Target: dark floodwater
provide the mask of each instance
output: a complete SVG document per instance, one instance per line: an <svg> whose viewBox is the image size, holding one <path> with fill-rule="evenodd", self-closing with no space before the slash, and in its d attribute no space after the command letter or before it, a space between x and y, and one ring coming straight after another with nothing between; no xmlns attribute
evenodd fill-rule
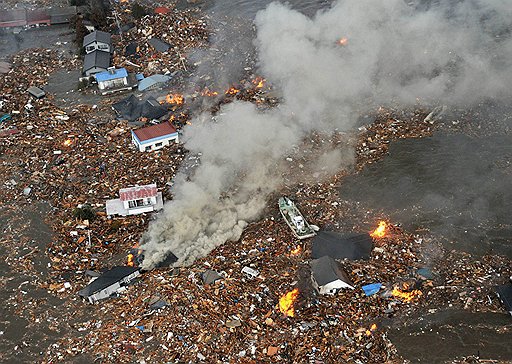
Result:
<svg viewBox="0 0 512 364"><path fill-rule="evenodd" d="M447 248L467 251L476 255L498 253L512 257L512 176L512 135L497 133L493 136L481 137L469 137L461 134L451 135L438 134L428 138L400 140L390 144L389 154L380 161L368 166L358 174L347 178L340 189L341 198L356 201L387 216L395 223L400 223L408 230L431 234L442 241ZM403 356L413 362L432 363L442 363L457 357L476 355L486 359L512 360L511 341L512 343L511 319L503 309L503 313L473 313L461 311L440 311L435 314L417 318L411 326L390 325L390 338Z"/></svg>
<svg viewBox="0 0 512 364"><path fill-rule="evenodd" d="M379 162L368 166L361 173L347 178L340 190L342 199L358 201L373 209L380 210L394 221L400 223L410 230L426 229L443 240L447 248L461 249L477 255L493 253L503 254L512 257L512 219L510 215L512 208L512 135L497 135L486 137L469 137L461 134L451 135L439 134L429 138L400 140L391 144L389 150L389 155Z"/></svg>

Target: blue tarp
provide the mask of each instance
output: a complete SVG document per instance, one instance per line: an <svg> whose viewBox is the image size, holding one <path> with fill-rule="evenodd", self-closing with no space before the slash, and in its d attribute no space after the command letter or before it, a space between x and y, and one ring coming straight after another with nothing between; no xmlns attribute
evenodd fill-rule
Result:
<svg viewBox="0 0 512 364"><path fill-rule="evenodd" d="M106 71L98 73L95 76L97 82L101 82L115 79L124 78L128 76L128 74L125 68L121 68L119 69L115 69L114 72Z"/></svg>
<svg viewBox="0 0 512 364"><path fill-rule="evenodd" d="M362 287L362 288L366 296L370 296L377 293L380 289L382 286L382 284L380 283L372 283L374 284L370 284L363 286Z"/></svg>

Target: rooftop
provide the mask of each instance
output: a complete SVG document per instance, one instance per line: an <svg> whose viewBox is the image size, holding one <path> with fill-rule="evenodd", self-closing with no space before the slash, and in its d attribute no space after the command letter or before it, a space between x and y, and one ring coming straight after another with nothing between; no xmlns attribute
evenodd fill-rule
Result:
<svg viewBox="0 0 512 364"><path fill-rule="evenodd" d="M100 42L105 43L110 45L111 43L111 34L107 32L99 31L92 31L94 32L88 34L84 37L83 44L84 47L91 43L96 42Z"/></svg>
<svg viewBox="0 0 512 364"><path fill-rule="evenodd" d="M139 141L144 141L168 135L175 134L177 131L175 127L168 121L166 122L138 129L133 131L133 132Z"/></svg>
<svg viewBox="0 0 512 364"><path fill-rule="evenodd" d="M102 82L115 79L124 78L128 76L128 74L125 68L122 68L118 69L112 69L102 72L96 74L95 77L98 82Z"/></svg>
<svg viewBox="0 0 512 364"><path fill-rule="evenodd" d="M156 183L152 184L125 188L119 190L120 200L123 201L129 201L134 200L151 197L155 197L158 193Z"/></svg>

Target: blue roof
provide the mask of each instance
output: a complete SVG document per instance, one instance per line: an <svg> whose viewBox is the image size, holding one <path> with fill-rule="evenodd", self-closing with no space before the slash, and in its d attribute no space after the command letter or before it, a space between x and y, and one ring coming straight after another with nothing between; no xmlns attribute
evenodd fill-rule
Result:
<svg viewBox="0 0 512 364"><path fill-rule="evenodd" d="M113 70L115 72L106 71L98 73L95 76L96 80L99 82L117 79L119 78L123 78L128 76L128 74L125 68L122 68Z"/></svg>
<svg viewBox="0 0 512 364"><path fill-rule="evenodd" d="M150 76L143 79L139 82L138 87L138 91L142 91L150 87L160 83L164 83L170 80L171 78L170 76L158 74L157 74Z"/></svg>

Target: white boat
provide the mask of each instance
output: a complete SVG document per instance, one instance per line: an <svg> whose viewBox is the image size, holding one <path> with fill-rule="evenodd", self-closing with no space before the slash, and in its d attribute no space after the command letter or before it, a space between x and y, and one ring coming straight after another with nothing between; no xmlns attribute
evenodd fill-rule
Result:
<svg viewBox="0 0 512 364"><path fill-rule="evenodd" d="M285 197L281 197L278 202L279 204L279 209L284 219L293 232L295 236L299 239L303 239L315 236L316 235L315 231L311 225L307 222L301 213L295 205L289 198Z"/></svg>

